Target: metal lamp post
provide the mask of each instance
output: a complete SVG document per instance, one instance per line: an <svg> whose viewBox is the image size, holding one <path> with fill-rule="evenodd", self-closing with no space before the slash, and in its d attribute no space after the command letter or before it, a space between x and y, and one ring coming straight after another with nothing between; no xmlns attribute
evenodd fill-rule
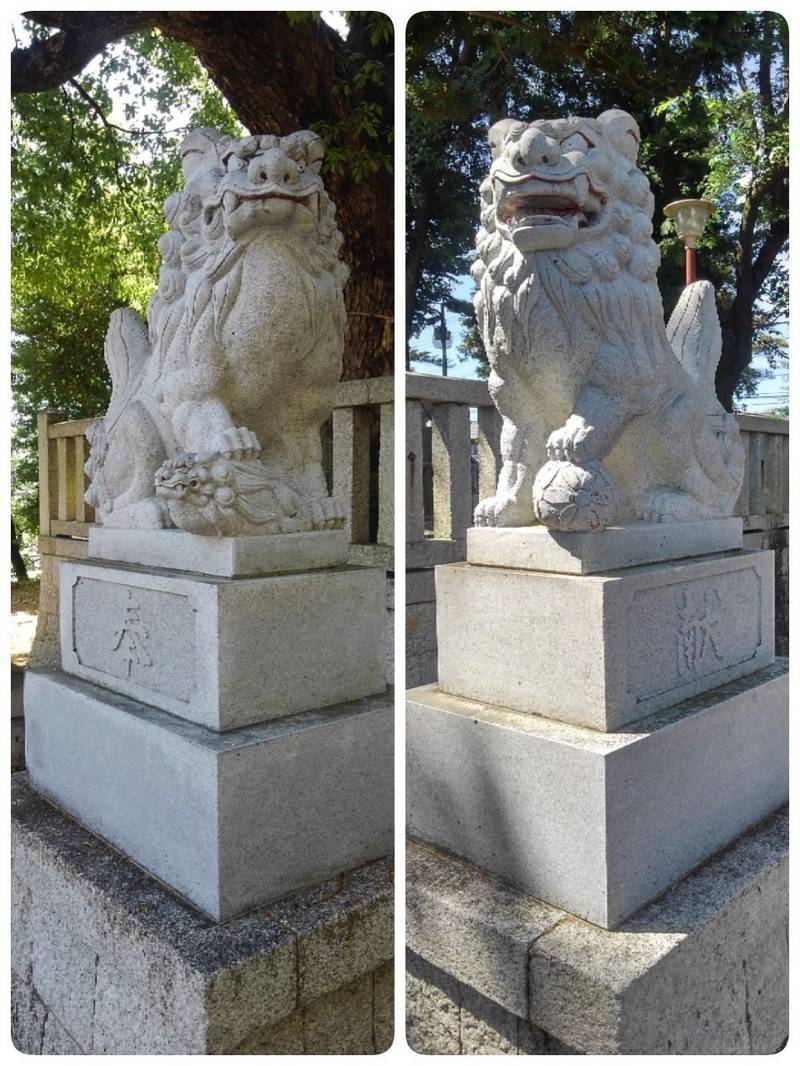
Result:
<svg viewBox="0 0 800 1066"><path fill-rule="evenodd" d="M696 279L695 243L702 233L708 219L713 212L715 206L711 201L700 199L686 199L672 202L664 207L665 216L673 220L679 237L685 243L685 265L686 285L692 284Z"/></svg>

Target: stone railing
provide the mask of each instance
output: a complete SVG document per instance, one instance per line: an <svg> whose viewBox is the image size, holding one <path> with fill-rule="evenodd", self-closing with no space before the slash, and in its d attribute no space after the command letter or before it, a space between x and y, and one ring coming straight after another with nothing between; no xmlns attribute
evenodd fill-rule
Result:
<svg viewBox="0 0 800 1066"><path fill-rule="evenodd" d="M500 420L483 381L410 374L406 376L406 482L407 510L406 655L408 688L436 680L436 650L434 565L458 561L465 557L465 530L471 525L474 504L494 491L499 467ZM738 415L746 459L744 483L734 513L743 517L745 547L770 548L775 551L776 585L776 647L779 654L788 654L788 522L789 500L788 464L789 422L753 415ZM471 419L470 408L477 410L477 419Z"/></svg>
<svg viewBox="0 0 800 1066"><path fill-rule="evenodd" d="M351 536L350 562L378 566L393 572L394 510L394 378L387 377L343 382L338 386L334 403L331 446L332 493L350 501L350 516L347 526Z"/></svg>
<svg viewBox="0 0 800 1066"><path fill-rule="evenodd" d="M392 377L344 382L339 385L325 443L326 465L333 492L352 502L347 525L353 542L349 560L356 564L377 566L393 572L394 514L394 382ZM60 659L58 612L58 561L62 558L86 558L89 525L94 522L94 510L83 501L88 482L83 470L89 448L86 433L96 419L65 420L57 411L47 410L38 416L41 586L37 633L30 661L32 665L55 665ZM390 622L393 618L393 591L391 581L388 587Z"/></svg>
<svg viewBox="0 0 800 1066"><path fill-rule="evenodd" d="M494 490L500 465L500 418L490 399L486 383L482 381L406 374L406 567L411 570L464 558L466 531L472 524L474 482L471 408L477 409L477 436L475 452L478 495L488 495Z"/></svg>

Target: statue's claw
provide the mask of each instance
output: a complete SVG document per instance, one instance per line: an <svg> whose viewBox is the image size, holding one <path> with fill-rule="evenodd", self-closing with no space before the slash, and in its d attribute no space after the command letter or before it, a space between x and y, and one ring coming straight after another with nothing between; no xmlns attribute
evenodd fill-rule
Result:
<svg viewBox="0 0 800 1066"><path fill-rule="evenodd" d="M509 495L504 495L498 492L495 496L489 497L478 504L474 513L474 526L520 526L534 524L536 520L533 511L532 502L522 503L516 497Z"/></svg>
<svg viewBox="0 0 800 1066"><path fill-rule="evenodd" d="M548 460L572 462L578 464L593 457L589 444L592 434L592 427L586 424L583 418L577 415L571 415L565 425L554 431L549 435L546 446Z"/></svg>
<svg viewBox="0 0 800 1066"><path fill-rule="evenodd" d="M257 459L261 452L261 445L255 433L245 427L227 429L223 435L223 445L219 450L225 458L239 461L244 460Z"/></svg>
<svg viewBox="0 0 800 1066"><path fill-rule="evenodd" d="M304 502L304 510L311 522L314 530L329 529L338 529L343 527L346 519L346 507L344 502L336 497L308 497Z"/></svg>

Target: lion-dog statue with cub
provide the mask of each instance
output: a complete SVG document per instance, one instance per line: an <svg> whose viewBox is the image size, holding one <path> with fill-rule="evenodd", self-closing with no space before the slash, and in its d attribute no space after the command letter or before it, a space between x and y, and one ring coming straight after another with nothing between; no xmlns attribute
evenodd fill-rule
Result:
<svg viewBox="0 0 800 1066"><path fill-rule="evenodd" d="M112 380L112 396L106 417L95 424L86 471L92 481L86 497L103 525L126 528L163 528L176 525L195 534L228 535L301 531L342 526L344 503L328 497L322 462L320 427L330 414L333 390L340 378L345 314L342 291L349 270L338 256L342 239L319 174L324 152L320 138L310 131L235 139L207 128L188 133L181 149L185 186L164 203L169 230L159 240L162 263L159 284L148 308L149 327L132 309L116 310L110 319L105 352Z"/></svg>
<svg viewBox="0 0 800 1066"><path fill-rule="evenodd" d="M636 165L640 135L633 117L614 108L595 119L573 118L529 122L504 119L490 129L493 164L481 187L481 224L472 274L479 288L474 302L491 369L489 389L502 418L501 469L496 493L476 506L476 526L524 526L539 522L558 529L599 530L611 522L695 520L731 514L743 478L743 452L735 419L722 408L714 393L714 376L722 345L712 286L703 280L686 287L666 329L656 278L660 255L651 235L654 202L647 179Z"/></svg>

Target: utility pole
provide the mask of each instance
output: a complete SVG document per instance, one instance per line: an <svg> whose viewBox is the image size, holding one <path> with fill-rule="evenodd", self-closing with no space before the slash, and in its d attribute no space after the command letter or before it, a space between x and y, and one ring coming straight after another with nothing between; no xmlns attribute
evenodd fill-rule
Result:
<svg viewBox="0 0 800 1066"><path fill-rule="evenodd" d="M445 307L444 302L442 302L439 315L439 323L434 326L434 342L441 343L442 353L442 375L446 377L448 375L447 346L452 338L450 333L447 329L445 315Z"/></svg>

